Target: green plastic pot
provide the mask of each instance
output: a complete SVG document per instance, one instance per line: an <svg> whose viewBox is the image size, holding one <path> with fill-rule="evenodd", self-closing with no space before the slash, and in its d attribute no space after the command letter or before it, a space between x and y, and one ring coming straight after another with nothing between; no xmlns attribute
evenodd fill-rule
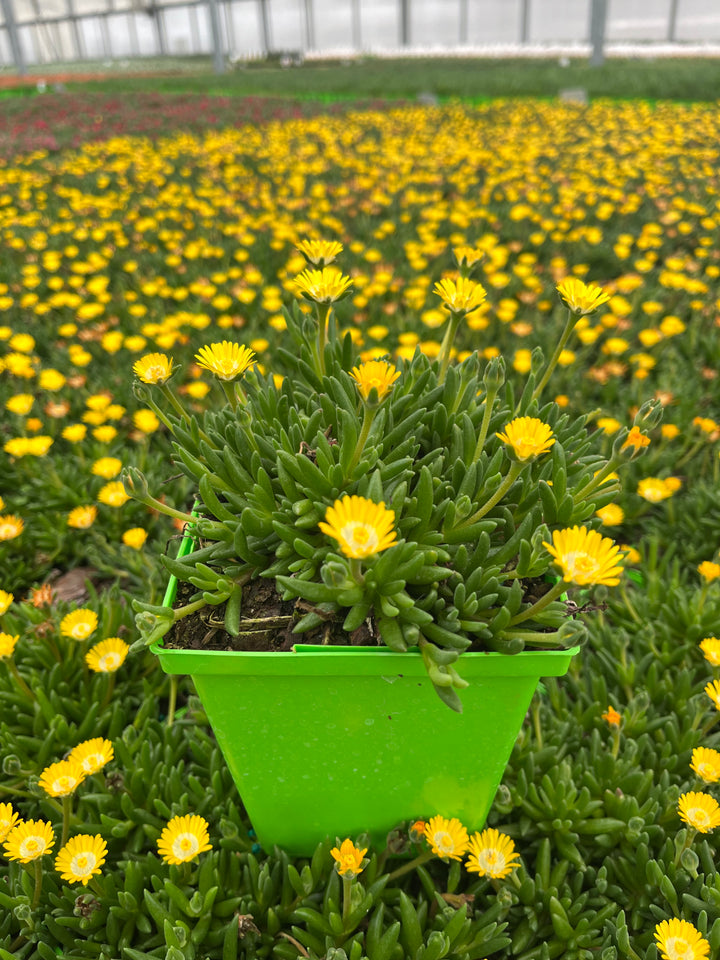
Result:
<svg viewBox="0 0 720 960"><path fill-rule="evenodd" d="M152 646L166 674L191 676L261 846L268 851L276 845L294 856L311 856L318 842L369 833L372 844L382 850L388 832L403 822L437 815L459 818L470 831L482 829L540 677L565 675L577 650L525 652L512 657L496 653L464 653L455 667L470 684L462 693L463 714L454 713L436 696L418 652L398 654L381 647L295 645L293 652L232 652L165 649L160 641ZM164 603L172 605L176 585L171 580Z"/></svg>

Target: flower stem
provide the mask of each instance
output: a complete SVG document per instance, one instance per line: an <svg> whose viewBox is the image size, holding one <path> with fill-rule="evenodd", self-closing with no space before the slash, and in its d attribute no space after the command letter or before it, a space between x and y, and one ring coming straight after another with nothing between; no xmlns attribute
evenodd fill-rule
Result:
<svg viewBox="0 0 720 960"><path fill-rule="evenodd" d="M178 682L178 675L171 675L170 678L169 694L168 709L166 723L167 726L172 726L175 716L177 698Z"/></svg>
<svg viewBox="0 0 720 960"><path fill-rule="evenodd" d="M482 452L487 435L492 414L494 402L499 388L493 387L487 391L484 402L485 404L483 418L472 462L476 462L479 458Z"/></svg>
<svg viewBox="0 0 720 960"><path fill-rule="evenodd" d="M39 857L34 860L34 870L35 884L33 897L31 905L31 910L35 910L39 905L42 887L42 867L41 858Z"/></svg>
<svg viewBox="0 0 720 960"><path fill-rule="evenodd" d="M388 880L391 881L412 871L417 867L422 865L428 861L433 857L432 851L426 851L417 857L401 866L391 873L389 875Z"/></svg>
<svg viewBox="0 0 720 960"><path fill-rule="evenodd" d="M365 405L363 421L360 434L357 443L354 455L348 468L348 476L353 472L361 457L373 422L378 408L371 408Z"/></svg>
<svg viewBox="0 0 720 960"><path fill-rule="evenodd" d="M37 698L29 686L20 674L18 669L13 659L9 658L7 663L8 669L17 684L24 694L32 701L36 701Z"/></svg>
<svg viewBox="0 0 720 960"><path fill-rule="evenodd" d="M526 610L516 615L510 622L510 626L534 618L553 601L559 597L566 589L566 583L561 579L545 594L534 604Z"/></svg>
<svg viewBox="0 0 720 960"><path fill-rule="evenodd" d="M349 918L351 913L352 903L352 887L354 876L348 876L342 875L343 895L343 902L342 921L345 932L348 932Z"/></svg>
<svg viewBox="0 0 720 960"><path fill-rule="evenodd" d="M233 410L237 407L238 399L234 383L230 381L220 380L220 383L226 398L230 406Z"/></svg>
<svg viewBox="0 0 720 960"><path fill-rule="evenodd" d="M536 400L540 395L547 384L558 362L560 355L577 323L577 318L571 310L569 310L565 326L562 334L554 352L545 370L541 379L533 392L531 399Z"/></svg>
<svg viewBox="0 0 720 960"><path fill-rule="evenodd" d="M452 348L458 327L464 314L458 315L451 313L449 323L442 342L439 357L440 364L438 376L438 383L443 384L449 364Z"/></svg>
<svg viewBox="0 0 720 960"><path fill-rule="evenodd" d="M507 475L490 499L472 515L468 517L453 529L461 529L475 523L488 513L502 498L510 489L526 464L516 461L511 464Z"/></svg>
<svg viewBox="0 0 720 960"><path fill-rule="evenodd" d="M579 491L575 493L573 499L576 504L587 497L589 493L593 492L613 471L620 461L618 459L611 457L604 467Z"/></svg>

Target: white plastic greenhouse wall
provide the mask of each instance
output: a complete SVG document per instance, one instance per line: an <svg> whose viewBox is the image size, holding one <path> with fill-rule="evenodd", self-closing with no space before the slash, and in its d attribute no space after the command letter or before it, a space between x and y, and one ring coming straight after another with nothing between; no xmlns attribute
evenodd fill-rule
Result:
<svg viewBox="0 0 720 960"><path fill-rule="evenodd" d="M378 53L399 49L448 50L479 47L550 44L588 44L592 0L0 0L0 66L11 67L16 64L12 41L12 25L23 62L27 65L172 56L177 57L213 54L212 12L217 11L217 34L222 54L231 60L263 56L270 52L345 54L356 52ZM605 42L680 42L712 44L720 43L720 3L716 0L602 0L606 7Z"/></svg>

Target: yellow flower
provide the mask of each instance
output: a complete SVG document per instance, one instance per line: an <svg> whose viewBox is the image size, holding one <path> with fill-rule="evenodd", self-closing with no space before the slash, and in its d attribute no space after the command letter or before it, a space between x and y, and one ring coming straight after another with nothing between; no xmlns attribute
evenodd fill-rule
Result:
<svg viewBox="0 0 720 960"><path fill-rule="evenodd" d="M138 379L147 384L164 384L171 377L173 365L173 360L164 354L158 353L153 353L145 355L133 364L133 370Z"/></svg>
<svg viewBox="0 0 720 960"><path fill-rule="evenodd" d="M514 843L510 837L501 833L495 829L490 828L471 836L469 843L469 857L466 863L466 869L471 872L475 872L482 876L488 876L492 878L502 878L510 874L520 864L512 861L519 860L519 854L515 851Z"/></svg>
<svg viewBox="0 0 720 960"><path fill-rule="evenodd" d="M18 813L14 811L10 803L0 803L0 842L4 841L10 831L19 819Z"/></svg>
<svg viewBox="0 0 720 960"><path fill-rule="evenodd" d="M3 590L0 590L0 616L6 613L13 601L14 597L12 593L7 592Z"/></svg>
<svg viewBox="0 0 720 960"><path fill-rule="evenodd" d="M704 561L698 565L698 571L707 583L711 583L712 582L720 577L720 564L710 561Z"/></svg>
<svg viewBox="0 0 720 960"><path fill-rule="evenodd" d="M101 457L93 463L91 471L93 475L98 476L106 480L110 480L116 477L122 471L122 461L114 457Z"/></svg>
<svg viewBox="0 0 720 960"><path fill-rule="evenodd" d="M93 505L79 506L72 509L68 515L67 522L67 526L79 529L87 529L95 522L97 515L97 508Z"/></svg>
<svg viewBox="0 0 720 960"><path fill-rule="evenodd" d="M83 424L71 424L64 428L61 434L62 438L67 440L68 442L75 443L81 442L86 437L87 427Z"/></svg>
<svg viewBox="0 0 720 960"><path fill-rule="evenodd" d="M699 646L703 653L706 660L714 666L720 666L720 639L713 636L705 638L700 642Z"/></svg>
<svg viewBox="0 0 720 960"><path fill-rule="evenodd" d="M624 520L624 511L618 504L610 503L596 511L596 514L601 520L605 527L621 525Z"/></svg>
<svg viewBox="0 0 720 960"><path fill-rule="evenodd" d="M13 656L15 647L19 639L19 634L14 636L4 632L0 632L0 660L4 659L8 659Z"/></svg>
<svg viewBox="0 0 720 960"><path fill-rule="evenodd" d="M603 719L607 722L609 726L614 726L619 727L622 721L622 717L620 713L616 711L613 707L609 705L606 712L601 715Z"/></svg>
<svg viewBox="0 0 720 960"><path fill-rule="evenodd" d="M690 922L678 919L664 920L655 927L655 937L659 951L664 960L702 960L710 953L710 944Z"/></svg>
<svg viewBox="0 0 720 960"><path fill-rule="evenodd" d="M106 425L99 426L92 431L93 437L100 442L107 443L111 442L117 435L117 429L111 425L105 424Z"/></svg>
<svg viewBox="0 0 720 960"><path fill-rule="evenodd" d="M107 845L104 839L99 835L79 835L70 839L57 855L55 862L55 868L61 875L62 879L70 883L81 882L85 887L92 876L100 874L102 866L106 859Z"/></svg>
<svg viewBox="0 0 720 960"><path fill-rule="evenodd" d="M716 709L720 710L720 680L715 680L710 682L704 687L704 691L711 699L715 705Z"/></svg>
<svg viewBox="0 0 720 960"><path fill-rule="evenodd" d="M673 439L677 437L680 433L680 429L674 424L663 424L661 427L661 434L663 438L668 439Z"/></svg>
<svg viewBox="0 0 720 960"><path fill-rule="evenodd" d="M148 535L146 529L139 527L135 527L124 531L122 535L122 540L125 545L131 547L132 549L139 550L143 547Z"/></svg>
<svg viewBox="0 0 720 960"><path fill-rule="evenodd" d="M20 822L11 828L5 840L4 846L5 854L9 860L18 860L22 863L29 863L50 852L54 844L54 834L50 822L29 820Z"/></svg>
<svg viewBox="0 0 720 960"><path fill-rule="evenodd" d="M496 436L511 448L516 458L520 461L526 461L533 460L547 452L556 441L553 437L551 427L539 419L530 417L517 417L505 426L505 433L496 433Z"/></svg>
<svg viewBox="0 0 720 960"><path fill-rule="evenodd" d="M35 399L33 395L29 394L16 394L8 399L5 404L6 409L13 413L23 416L27 414L33 406Z"/></svg>
<svg viewBox="0 0 720 960"><path fill-rule="evenodd" d="M85 776L90 776L99 771L114 758L114 752L112 744L109 740L100 737L84 741L74 747L69 754L67 759L80 767Z"/></svg>
<svg viewBox="0 0 720 960"><path fill-rule="evenodd" d="M203 346L195 356L198 365L210 371L219 379L225 381L231 381L243 375L246 371L255 361L253 351L246 347L233 342L225 341Z"/></svg>
<svg viewBox="0 0 720 960"><path fill-rule="evenodd" d="M98 494L98 501L109 506L116 508L122 507L130 498L126 493L123 485L121 481L111 481L102 487Z"/></svg>
<svg viewBox="0 0 720 960"><path fill-rule="evenodd" d="M113 673L120 667L126 658L129 650L129 645L119 638L108 638L93 646L86 655L85 659L90 669L96 672Z"/></svg>
<svg viewBox="0 0 720 960"><path fill-rule="evenodd" d="M304 240L296 245L296 249L302 254L306 261L316 267L325 267L332 263L341 252L343 248L342 243L335 241L311 240Z"/></svg>
<svg viewBox="0 0 720 960"><path fill-rule="evenodd" d="M532 368L532 352L527 349L519 349L514 352L513 359L513 369L522 375L529 373Z"/></svg>
<svg viewBox="0 0 720 960"><path fill-rule="evenodd" d="M363 858L367 851L367 848L362 849L355 847L350 839L344 839L339 848L335 847L330 851L332 856L336 862L336 870L341 877L350 878L354 878L361 872L363 868L362 864Z"/></svg>
<svg viewBox="0 0 720 960"><path fill-rule="evenodd" d="M319 523L320 531L337 540L344 555L351 558L365 558L380 552L393 545L396 539L396 533L393 527L395 516L394 511L386 509L384 502L376 503L363 497L352 495L335 501L334 505L327 509L324 522Z"/></svg>
<svg viewBox="0 0 720 960"><path fill-rule="evenodd" d="M367 401L373 388L377 389L378 402L382 401L389 393L400 374L392 364L383 361L371 360L353 368L350 375L355 381L362 399Z"/></svg>
<svg viewBox="0 0 720 960"><path fill-rule="evenodd" d="M460 860L467 850L469 841L467 831L463 824L456 818L448 819L438 815L430 819L425 826L425 836L434 854L439 857Z"/></svg>
<svg viewBox="0 0 720 960"><path fill-rule="evenodd" d="M349 290L352 284L350 277L344 276L338 268L325 266L321 269L307 269L295 278L294 283L299 289L305 299L318 303L329 304L340 300Z"/></svg>
<svg viewBox="0 0 720 960"><path fill-rule="evenodd" d="M84 780L85 774L81 766L77 763L67 759L52 764L43 770L38 782L39 786L51 797L64 797L72 794L80 783Z"/></svg>
<svg viewBox="0 0 720 960"><path fill-rule="evenodd" d="M67 383L65 376L58 371L53 369L47 369L40 372L38 381L40 388L53 392L60 390Z"/></svg>
<svg viewBox="0 0 720 960"><path fill-rule="evenodd" d="M690 768L703 780L707 783L714 783L720 780L720 752L711 748L699 747L693 750Z"/></svg>
<svg viewBox="0 0 720 960"><path fill-rule="evenodd" d="M464 245L453 248L452 252L458 267L466 266L471 267L482 260L486 254L482 249Z"/></svg>
<svg viewBox="0 0 720 960"><path fill-rule="evenodd" d="M632 446L635 452L642 449L650 444L650 438L641 432L639 426L633 426L621 447L621 451L626 449Z"/></svg>
<svg viewBox="0 0 720 960"><path fill-rule="evenodd" d="M601 305L610 300L610 295L603 292L602 288L592 283L588 284L576 278L566 278L557 284L556 290L572 312L581 316L591 314Z"/></svg>
<svg viewBox="0 0 720 960"><path fill-rule="evenodd" d="M638 564L641 560L641 556L638 550L631 546L623 543L619 548L624 555L625 562L631 564Z"/></svg>
<svg viewBox="0 0 720 960"><path fill-rule="evenodd" d="M481 305L488 294L481 284L468 278L460 277L456 280L446 278L436 283L434 287L434 291L453 314L464 314L469 313Z"/></svg>
<svg viewBox="0 0 720 960"><path fill-rule="evenodd" d="M156 414L151 409L143 409L136 411L133 415L133 425L143 433L149 434L158 430L160 426L160 422Z"/></svg>
<svg viewBox="0 0 720 960"><path fill-rule="evenodd" d="M672 496L673 491L669 489L665 481L659 478L649 477L640 481L638 485L637 492L641 497L651 503L657 503Z"/></svg>
<svg viewBox="0 0 720 960"><path fill-rule="evenodd" d="M98 617L96 613L89 609L78 609L64 616L61 622L60 627L61 635L73 639L80 641L87 639L96 630L98 623Z"/></svg>
<svg viewBox="0 0 720 960"><path fill-rule="evenodd" d="M172 864L179 864L193 859L202 852L212 849L212 845L209 843L208 824L203 818L197 815L174 816L163 830L157 845L158 851L165 862Z"/></svg>
<svg viewBox="0 0 720 960"><path fill-rule="evenodd" d="M689 792L680 796L678 804L678 811L681 819L700 832L705 833L709 832L720 825L720 806L716 800L708 794L697 792Z"/></svg>
<svg viewBox="0 0 720 960"><path fill-rule="evenodd" d="M619 562L622 558L619 549L610 538L603 538L599 532L576 526L575 527L553 532L553 544L542 542L560 568L565 582L581 585L602 584L608 586L618 585L622 567Z"/></svg>

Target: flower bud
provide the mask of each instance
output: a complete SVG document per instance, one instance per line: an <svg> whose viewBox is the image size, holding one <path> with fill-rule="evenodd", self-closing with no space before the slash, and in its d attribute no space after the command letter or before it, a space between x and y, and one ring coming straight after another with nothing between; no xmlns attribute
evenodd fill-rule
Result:
<svg viewBox="0 0 720 960"><path fill-rule="evenodd" d="M505 362L501 355L490 360L485 369L483 376L483 383L488 393L497 391L502 386L505 381Z"/></svg>

